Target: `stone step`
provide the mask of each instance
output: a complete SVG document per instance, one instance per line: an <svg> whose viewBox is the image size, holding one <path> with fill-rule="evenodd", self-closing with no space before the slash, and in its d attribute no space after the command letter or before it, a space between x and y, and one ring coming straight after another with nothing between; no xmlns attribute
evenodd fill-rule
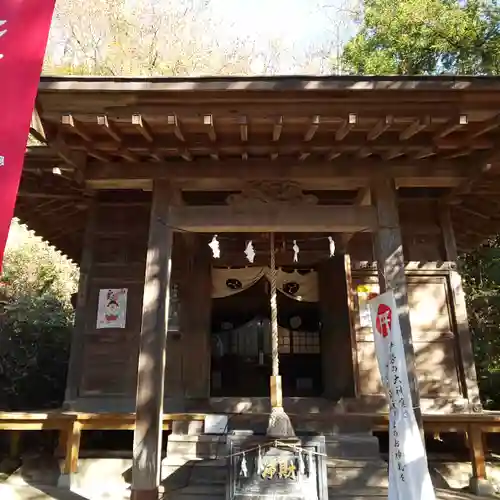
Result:
<svg viewBox="0 0 500 500"><path fill-rule="evenodd" d="M326 449L326 453L329 457L348 458L369 458L378 459L380 455L378 439L373 436L361 435L363 436L353 435L340 435L335 437L329 436L326 440L325 445Z"/></svg>

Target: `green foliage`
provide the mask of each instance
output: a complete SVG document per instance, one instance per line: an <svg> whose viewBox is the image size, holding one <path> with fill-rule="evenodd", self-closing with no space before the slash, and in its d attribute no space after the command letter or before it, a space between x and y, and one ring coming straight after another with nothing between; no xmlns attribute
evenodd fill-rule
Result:
<svg viewBox="0 0 500 500"><path fill-rule="evenodd" d="M345 47L342 60L349 71L358 74L402 75L448 74L461 74L476 75L500 73L500 6L497 0L470 0L466 2L459 0L365 0L363 16L358 19L360 31Z"/></svg>
<svg viewBox="0 0 500 500"><path fill-rule="evenodd" d="M43 242L14 221L12 225L4 262L2 281L2 293L6 302L0 320L0 404L3 408L13 410L28 410L59 406L63 399L72 327L73 313L70 302L71 294L75 291L77 279L77 268L54 249Z"/></svg>
<svg viewBox="0 0 500 500"><path fill-rule="evenodd" d="M462 269L464 277L470 324L473 335L473 342L475 358L482 398L487 408L494 409L500 409L500 337L499 333L500 317L500 238L497 238L476 251L463 256L462 261Z"/></svg>
<svg viewBox="0 0 500 500"><path fill-rule="evenodd" d="M403 75L457 74L474 75L500 75L500 4L495 0L365 0L363 16L359 16L359 32L346 46L343 53L343 62L350 71L357 74ZM462 267L467 297L470 323L473 335L474 350L482 397L486 407L500 409L500 237L474 252L463 256Z"/></svg>

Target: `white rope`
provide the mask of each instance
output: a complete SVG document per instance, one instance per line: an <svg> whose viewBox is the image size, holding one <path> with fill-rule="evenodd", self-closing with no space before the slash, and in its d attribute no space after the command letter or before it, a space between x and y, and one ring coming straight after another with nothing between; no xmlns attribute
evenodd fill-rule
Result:
<svg viewBox="0 0 500 500"><path fill-rule="evenodd" d="M303 448L299 446L289 443L283 442L276 440L264 443L257 446L248 448L244 450L227 455L222 456L218 456L217 459L226 459L238 456L245 455L253 451L258 450L264 450L271 447L278 448L285 448L290 449L297 452L310 454L317 456L328 457L328 455L323 453L317 452L309 448Z"/></svg>

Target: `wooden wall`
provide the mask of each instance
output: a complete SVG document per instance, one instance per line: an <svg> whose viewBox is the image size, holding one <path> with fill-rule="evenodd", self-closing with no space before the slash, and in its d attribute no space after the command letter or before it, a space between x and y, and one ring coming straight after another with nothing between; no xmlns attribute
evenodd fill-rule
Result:
<svg viewBox="0 0 500 500"><path fill-rule="evenodd" d="M460 397L463 393L460 382L459 369L458 342L451 318L451 292L447 275L417 275L407 274L411 324L413 340L416 356L416 364L421 394L423 398L439 398ZM356 298L355 321L358 368L358 382L359 394L364 396L384 394L381 384L375 353L373 334L370 328L361 327L359 319L359 304ZM377 283L377 277L363 273L355 273L353 280L353 287L355 291L358 285L369 283Z"/></svg>
<svg viewBox="0 0 500 500"><path fill-rule="evenodd" d="M108 192L101 194L95 201L95 214L89 222L91 228L86 251L90 264L85 273L86 290L80 292L83 296L77 305L77 317L68 382L66 407L87 408L85 401L93 400L88 410L109 410L110 401L122 408L133 411L136 389L136 377L150 211L150 193L132 192L127 200ZM178 291L180 327L168 333L166 355L165 398L208 397L210 361L209 344L210 312L210 261L206 252L202 250L196 237L189 239L176 232L174 239L172 281ZM126 327L122 329L96 329L99 290L108 288L127 288L128 294ZM123 407L119 405L118 400L126 401Z"/></svg>
<svg viewBox="0 0 500 500"><path fill-rule="evenodd" d="M77 319L68 379L67 405L75 408L75 401L94 400L91 410L116 409L117 400L128 400L127 410L132 410L135 397L138 348L150 210L150 193L132 192L125 199L121 193L106 192L95 200L94 216L89 221L86 255L82 262L82 278L77 307ZM355 294L357 285L376 282L375 271L368 268L373 261L371 233L359 233L351 239L347 248L353 263L352 286L347 288L343 256L326 261L318 267L323 330L322 337L323 377L326 397L333 400L351 396L368 396L382 394L371 333L360 327ZM168 334L165 397L181 400L188 398L208 398L210 383L211 256L206 245L194 234L176 233L174 241L172 279L178 290L180 327ZM459 371L460 363L449 276L446 272L432 270L408 274L410 313L422 397L460 397L464 392ZM426 262L445 260L436 207L431 203L418 202L416 206L409 204L400 207L405 260ZM127 324L125 329L96 329L98 295L101 288L128 288ZM353 314L348 314L348 297L353 298ZM415 226L415 209L421 217L420 223ZM106 403L113 400L111 409Z"/></svg>
<svg viewBox="0 0 500 500"><path fill-rule="evenodd" d="M417 264L413 272L407 270L408 292L413 341L416 355L416 366L422 398L436 401L435 406L429 406L437 410L441 402L460 398L465 396L461 373L459 343L454 319L453 296L450 281L450 273L441 267L441 263L446 260L437 204L430 202L417 201L400 205L400 218L405 260L425 264L426 270L419 270ZM378 282L375 270L368 270L373 260L370 234L357 234L349 244L349 250L357 270L353 271L353 289L355 300L355 309L354 313L356 341L358 396L383 395L374 348L373 335L369 328L361 328L359 320L359 307L356 290L359 285Z"/></svg>

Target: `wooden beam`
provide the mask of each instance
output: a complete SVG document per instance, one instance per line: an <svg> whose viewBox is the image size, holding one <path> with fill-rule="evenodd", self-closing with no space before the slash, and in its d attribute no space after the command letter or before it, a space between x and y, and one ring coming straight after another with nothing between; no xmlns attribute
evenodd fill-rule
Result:
<svg viewBox="0 0 500 500"><path fill-rule="evenodd" d="M446 153L466 147L474 149L491 149L495 147L495 141L488 137L468 138L466 134L458 133L453 136L440 139L432 140L426 135L415 136L405 141L404 146L407 151L415 152L423 148L433 147ZM332 144L331 138L324 134L314 136L307 145L308 150L324 151L334 147L341 152L353 152L366 144L365 135L356 131L346 136L339 142ZM140 137L134 136L128 137L126 147L136 151L148 152L152 149L162 150L166 152L174 152L179 145L179 140L165 134L156 136L154 143L147 143ZM228 136L220 137L213 143L208 136L199 135L189 140L187 144L189 148L200 153L208 152L215 148L219 150L232 150L239 145L237 141ZM247 143L254 149L271 151L274 149L284 153L291 148L296 151L297 145L296 139L281 137L281 141L272 141L271 138L256 132ZM391 130L387 132L375 141L370 141L369 147L375 151L384 151L401 145L398 133ZM92 146L97 149L105 151L112 151L117 149L116 141L100 139L93 141ZM82 140L77 138L66 137L66 143L71 148L82 148Z"/></svg>
<svg viewBox="0 0 500 500"><path fill-rule="evenodd" d="M158 490L160 482L161 458L161 445L162 431L167 325L171 268L171 257L173 241L173 232L170 226L171 188L166 181L156 181L153 187L153 199L151 211L143 304L143 310L139 346L136 407L136 424L134 435L131 495L132 500L150 500L158 497Z"/></svg>
<svg viewBox="0 0 500 500"><path fill-rule="evenodd" d="M315 115L312 119L307 131L304 136L304 142L308 142L313 138L317 131L319 127L320 123L320 117L319 115Z"/></svg>
<svg viewBox="0 0 500 500"><path fill-rule="evenodd" d="M376 125L371 129L367 135L367 141L374 141L383 134L386 130L390 128L394 120L392 115L389 115L384 118L378 121Z"/></svg>
<svg viewBox="0 0 500 500"><path fill-rule="evenodd" d="M460 357L460 374L465 392L464 396L468 399L469 405L469 411L477 411L481 410L481 403L475 366L474 355L472 347L472 338L468 320L465 296L462 284L462 279L457 266L458 254L454 230L449 205L440 205L440 220L446 260L452 262L453 266L449 273L449 283L451 294L453 314L453 321L456 331L458 346Z"/></svg>
<svg viewBox="0 0 500 500"><path fill-rule="evenodd" d="M416 370L415 357L409 311L407 287L404 264L403 245L398 209L397 192L394 180L388 176L379 175L372 181L371 190L378 220L378 229L375 234L374 245L380 287L381 291L391 290L394 292L400 324L412 401L415 413L415 417L423 438L423 428L418 381Z"/></svg>
<svg viewBox="0 0 500 500"><path fill-rule="evenodd" d="M113 124L109 122L108 116L102 115L97 117L97 124L104 129L105 132L114 140L119 144L122 142L121 136L116 128Z"/></svg>
<svg viewBox="0 0 500 500"><path fill-rule="evenodd" d="M431 116L427 116L416 120L400 133L399 137L400 141L405 141L417 134L421 131L428 127L431 123Z"/></svg>
<svg viewBox="0 0 500 500"><path fill-rule="evenodd" d="M321 189L326 189L330 186L350 186L354 189L368 184L370 177L378 171L384 171L396 177L399 185L410 186L455 186L466 179L465 174L467 166L459 162L442 162L431 160L408 161L403 160L391 166L382 161L368 158L354 163L350 160L337 160L332 163L306 160L302 162L288 159L266 160L225 160L220 162L207 160L193 160L187 165L184 161L131 163L108 163L96 165L89 164L86 170L86 179L88 186L98 189L125 184L130 187L135 181L138 186L150 180L162 178L174 180L183 183L183 189L198 189L202 186L209 190L211 185L218 189L231 189L245 182L266 180L271 181L282 181L287 180L300 182L310 186L316 185ZM30 169L28 163L24 169Z"/></svg>
<svg viewBox="0 0 500 500"><path fill-rule="evenodd" d="M282 231L293 232L347 232L366 231L376 227L375 213L372 207L332 206L283 206L272 204L246 211L239 210L228 206L188 206L172 208L171 215L172 224L176 228L183 231L216 233L229 232L278 232Z"/></svg>
<svg viewBox="0 0 500 500"><path fill-rule="evenodd" d="M90 143L92 140L88 133L84 129L82 126L75 121L72 114L66 114L61 116L61 121L62 125L70 129L78 135L85 141Z"/></svg>
<svg viewBox="0 0 500 500"><path fill-rule="evenodd" d="M353 113L350 113L348 117L337 131L335 135L335 140L338 141L342 141L348 134L357 123L357 115Z"/></svg>
<svg viewBox="0 0 500 500"><path fill-rule="evenodd" d="M366 187L359 189L356 198L354 202L354 206L371 206L371 191L369 186ZM347 249L350 240L354 237L355 233L346 233L342 235L341 240L343 247ZM350 266L350 259L349 264Z"/></svg>

